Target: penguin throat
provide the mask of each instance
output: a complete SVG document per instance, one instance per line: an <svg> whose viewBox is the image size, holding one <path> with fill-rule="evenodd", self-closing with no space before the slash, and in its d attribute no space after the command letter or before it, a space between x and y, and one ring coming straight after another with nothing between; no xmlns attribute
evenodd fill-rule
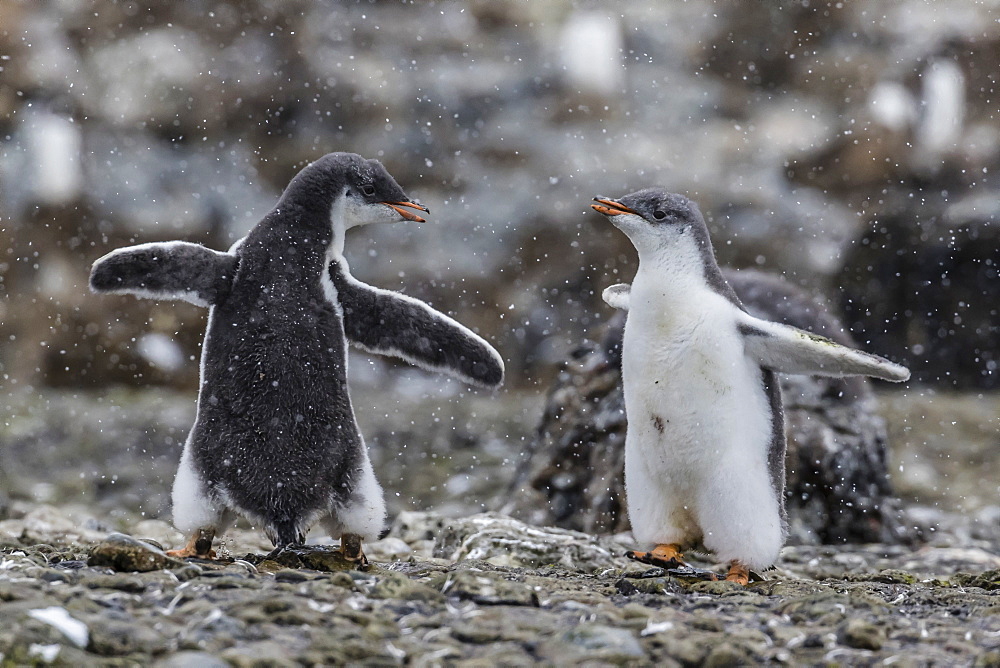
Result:
<svg viewBox="0 0 1000 668"><path fill-rule="evenodd" d="M332 233L332 239L327 253L328 257L338 257L343 255L347 230L349 226L347 219L347 200L346 196L347 188L345 187L341 193L335 198L331 206L330 213L330 221Z"/></svg>

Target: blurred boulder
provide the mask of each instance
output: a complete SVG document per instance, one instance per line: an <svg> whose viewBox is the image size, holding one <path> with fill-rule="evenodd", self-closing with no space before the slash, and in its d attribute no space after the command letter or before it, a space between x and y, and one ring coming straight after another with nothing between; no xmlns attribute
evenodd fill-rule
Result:
<svg viewBox="0 0 1000 668"><path fill-rule="evenodd" d="M841 300L849 328L872 349L906 354L900 361L909 365L917 382L966 389L1000 387L1000 225L1000 194L992 189L951 202L938 191L927 192L918 197L889 198L858 241L845 256L845 267L840 276Z"/></svg>
<svg viewBox="0 0 1000 668"><path fill-rule="evenodd" d="M544 415L504 510L537 525L551 525L598 534L618 533L629 528L624 491L624 440L627 426L621 382L621 342L625 318L620 312L608 323L602 342L583 344L565 364L548 396ZM788 438L786 502L789 514L790 541L811 543L890 542L901 537L886 468L887 431L868 381L862 378L844 379L780 375ZM752 314L812 331L847 345L855 345L842 326L821 302L782 280L755 271L727 272L727 278Z"/></svg>

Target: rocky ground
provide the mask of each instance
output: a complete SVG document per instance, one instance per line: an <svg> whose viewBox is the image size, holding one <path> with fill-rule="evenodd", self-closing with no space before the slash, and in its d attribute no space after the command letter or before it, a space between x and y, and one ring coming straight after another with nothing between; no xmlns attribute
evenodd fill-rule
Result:
<svg viewBox="0 0 1000 668"><path fill-rule="evenodd" d="M597 539L582 533L533 527L491 513L453 520L434 513L403 513L387 538L368 547L373 563L368 571L347 570L330 548L311 547L267 561L259 532L239 530L227 541L225 558L216 563L173 560L156 548L181 539L166 523L156 520L136 524L132 538L80 523L51 507L35 505L0 523L0 661L4 665L55 663L73 665L315 665L352 663L406 665L676 665L793 664L1000 665L1000 561L996 547L788 547L779 567L746 588L727 582L687 581L623 559L624 537Z"/></svg>
<svg viewBox="0 0 1000 668"><path fill-rule="evenodd" d="M900 518L921 541L912 545L786 546L779 567L746 588L723 582L688 581L622 558L629 535L599 538L566 530L531 526L484 510L501 506L522 444L537 420L537 400L522 395L458 395L454 386L412 395L418 377L404 378L412 393L356 382L355 403L395 519L388 537L367 547L373 565L367 572L347 571L318 534L308 548L265 561L270 546L261 532L243 524L226 536L218 563L172 561L156 548L179 546L184 538L169 525L168 488L191 415L193 397L156 390L85 395L55 392L6 398L0 442L0 664L264 665L361 663L427 665L609 664L666 665L773 663L803 664L1000 665L1000 509L997 499L996 398L989 395L941 395L921 390L881 395L883 411L891 428L893 483L905 496ZM376 412L369 398L390 393L399 398Z"/></svg>

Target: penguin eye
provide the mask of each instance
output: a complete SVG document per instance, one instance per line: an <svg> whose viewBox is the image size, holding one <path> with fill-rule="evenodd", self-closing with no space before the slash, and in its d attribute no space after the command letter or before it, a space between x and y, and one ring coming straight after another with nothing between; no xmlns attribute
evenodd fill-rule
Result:
<svg viewBox="0 0 1000 668"><path fill-rule="evenodd" d="M665 218L666 216L665 212L664 212L660 210L655 210L653 213L654 218L658 219L656 220L661 220Z"/></svg>
<svg viewBox="0 0 1000 668"><path fill-rule="evenodd" d="M368 184L361 187L362 192L366 196L371 196L375 194L375 189L373 185Z"/></svg>

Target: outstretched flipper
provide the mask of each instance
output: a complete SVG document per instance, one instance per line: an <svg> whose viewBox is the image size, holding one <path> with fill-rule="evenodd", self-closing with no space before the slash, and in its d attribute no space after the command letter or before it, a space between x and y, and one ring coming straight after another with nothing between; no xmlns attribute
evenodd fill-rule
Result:
<svg viewBox="0 0 1000 668"><path fill-rule="evenodd" d="M910 373L908 369L881 357L843 346L827 338L785 325L762 320L746 315L739 326L747 354L764 368L783 373L842 377L856 375L870 376L893 382L902 382L909 379Z"/></svg>
<svg viewBox="0 0 1000 668"><path fill-rule="evenodd" d="M492 388L501 385L504 375L503 360L493 347L469 329L420 301L402 294L373 287L354 279L342 263L335 261L330 264L330 274L342 309L346 337L353 344L369 352L395 356L421 367L450 374L472 384Z"/></svg>
<svg viewBox="0 0 1000 668"><path fill-rule="evenodd" d="M622 283L611 286L605 289L602 294L603 300L610 306L617 309L629 311L630 285Z"/></svg>
<svg viewBox="0 0 1000 668"><path fill-rule="evenodd" d="M90 277L90 286L93 291L134 295L154 299L181 299L200 306L212 306L221 295L228 293L238 262L236 256L212 250L198 244L179 242L149 243L115 250L94 262Z"/></svg>

